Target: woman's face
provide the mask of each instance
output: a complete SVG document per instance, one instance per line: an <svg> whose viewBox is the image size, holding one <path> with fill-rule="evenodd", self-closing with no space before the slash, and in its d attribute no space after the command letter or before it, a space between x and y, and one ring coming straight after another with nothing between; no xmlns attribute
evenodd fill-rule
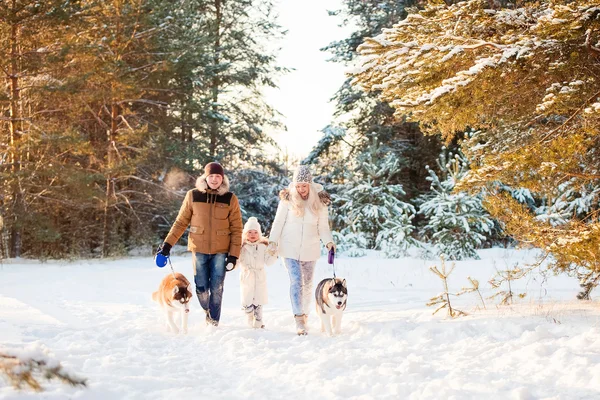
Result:
<svg viewBox="0 0 600 400"><path fill-rule="evenodd" d="M208 185L211 189L215 190L219 188L223 181L223 176L219 174L210 174L206 179Z"/></svg>
<svg viewBox="0 0 600 400"><path fill-rule="evenodd" d="M296 183L296 190L305 200L308 196L310 191L310 184L308 183Z"/></svg>
<svg viewBox="0 0 600 400"><path fill-rule="evenodd" d="M250 242L255 242L259 240L259 234L257 230L251 230L247 231L247 240Z"/></svg>

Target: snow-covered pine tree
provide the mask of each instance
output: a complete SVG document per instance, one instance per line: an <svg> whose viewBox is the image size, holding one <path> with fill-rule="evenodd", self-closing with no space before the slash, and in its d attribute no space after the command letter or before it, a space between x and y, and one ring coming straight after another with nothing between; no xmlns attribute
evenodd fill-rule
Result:
<svg viewBox="0 0 600 400"><path fill-rule="evenodd" d="M365 241L369 249L382 249L387 256L395 257L405 252L408 246L414 243L411 234L414 228L411 222L415 214L415 210L412 205L401 200L405 193L401 185L394 183L394 178L400 171L399 159L376 142L370 148L359 156L358 163L344 191L340 191L334 198L338 210L347 225L341 233L347 238L357 242Z"/></svg>
<svg viewBox="0 0 600 400"><path fill-rule="evenodd" d="M600 79L598 33L600 29L600 9L595 3L584 0L560 0L549 2L526 2L510 8L503 8L502 4L478 0L469 0L451 4L429 3L377 37L366 40L357 50L364 58L356 70L354 83L372 92L395 108L397 117L419 122L420 128L431 134L440 134L448 143L467 129L480 129L484 132L477 142L462 150L474 163L468 177L461 184L472 191L486 186L489 195L484 203L487 210L500 221L510 236L543 249L555 270L573 272L580 268L600 272L600 208L596 208L583 219L572 216L565 224L554 226L549 222L538 220L536 215L508 194L494 191L498 182L514 187L527 188L541 198L555 198L559 184L573 178L580 185L600 186Z"/></svg>
<svg viewBox="0 0 600 400"><path fill-rule="evenodd" d="M427 220L423 232L435 246L436 255L443 255L446 259L459 260L466 258L479 258L475 250L481 247L492 232L494 226L494 222L483 208L481 197L464 192L453 192L456 183L462 179L468 170L468 162L462 154L453 154L445 151L440 154L438 162L439 169L443 175L441 180L434 170L428 167L429 177L428 179L431 183L431 192L422 196L419 211Z"/></svg>
<svg viewBox="0 0 600 400"><path fill-rule="evenodd" d="M267 234L275 216L279 201L279 191L289 183L289 179L280 171L275 170L270 173L266 170L252 169L242 169L232 174L232 190L238 196L244 222L251 216L255 216L259 221L263 234Z"/></svg>

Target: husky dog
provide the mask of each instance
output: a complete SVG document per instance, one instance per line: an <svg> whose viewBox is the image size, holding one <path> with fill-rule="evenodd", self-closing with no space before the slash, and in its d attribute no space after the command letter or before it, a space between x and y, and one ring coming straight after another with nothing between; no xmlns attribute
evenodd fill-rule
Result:
<svg viewBox="0 0 600 400"><path fill-rule="evenodd" d="M165 313L167 326L168 329L176 333L182 332L187 334L187 325L189 309L189 302L192 296L190 288L190 283L183 274L179 273L169 274L162 280L158 290L152 294L152 299L160 304ZM173 319L175 313L179 314L181 322L181 329L178 328Z"/></svg>
<svg viewBox="0 0 600 400"><path fill-rule="evenodd" d="M321 281L317 286L315 294L316 300L316 309L317 313L321 319L321 331L326 333L331 336L332 334L332 324L333 326L333 333L337 334L341 333L341 323L343 312L346 308L347 296L347 288L345 279L335 278L329 278Z"/></svg>

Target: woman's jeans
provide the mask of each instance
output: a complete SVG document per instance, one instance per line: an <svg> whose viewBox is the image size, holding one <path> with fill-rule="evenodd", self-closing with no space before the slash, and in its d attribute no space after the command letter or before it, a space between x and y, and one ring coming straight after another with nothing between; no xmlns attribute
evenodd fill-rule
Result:
<svg viewBox="0 0 600 400"><path fill-rule="evenodd" d="M226 253L213 254L193 253L194 275L194 280L196 287L196 293L202 308L209 313L207 316L218 323L220 317L223 293L224 282L226 271Z"/></svg>
<svg viewBox="0 0 600 400"><path fill-rule="evenodd" d="M313 278L316 261L302 261L286 258L285 257L284 263L288 271L290 279L290 298L294 315L308 315L311 301L313 286Z"/></svg>

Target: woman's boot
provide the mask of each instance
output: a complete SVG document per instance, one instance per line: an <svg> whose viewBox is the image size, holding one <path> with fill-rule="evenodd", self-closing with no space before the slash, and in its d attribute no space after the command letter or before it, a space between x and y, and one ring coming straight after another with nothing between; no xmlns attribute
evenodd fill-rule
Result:
<svg viewBox="0 0 600 400"><path fill-rule="evenodd" d="M296 315L294 316L296 324L297 334L300 335L305 335L307 334L306 327L306 315L302 314L304 315Z"/></svg>

